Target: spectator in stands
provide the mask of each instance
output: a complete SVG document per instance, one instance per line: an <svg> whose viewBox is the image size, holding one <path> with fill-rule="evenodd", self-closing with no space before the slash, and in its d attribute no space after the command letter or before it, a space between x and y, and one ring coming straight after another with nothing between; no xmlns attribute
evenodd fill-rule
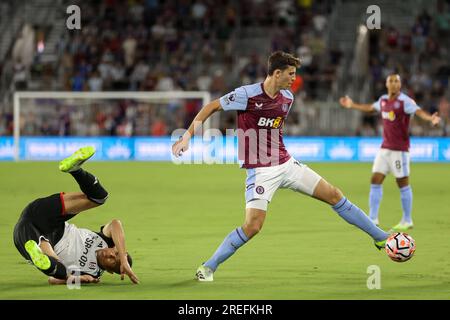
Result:
<svg viewBox="0 0 450 320"><path fill-rule="evenodd" d="M100 76L99 72L97 71L93 71L88 80L88 87L90 91L102 91L103 87L103 80Z"/></svg>
<svg viewBox="0 0 450 320"><path fill-rule="evenodd" d="M304 0L275 2L267 0L218 1L204 0L182 1L171 0L110 1L83 1L82 31L65 33L58 46L59 64L50 69L37 59L33 61L35 44L31 46L32 54L27 56L32 74L24 60L15 59L13 63L4 63L2 78L4 82L9 72L17 89L26 89L33 73L33 88L40 90L106 91L113 90L165 91L180 90L205 90L217 97L229 91L237 82L254 82L265 75L266 67L260 60L266 49L279 49L297 53L302 59L301 77L294 91L307 99L324 101L337 90L336 82L338 71L343 68L340 49L327 47L326 37L329 26L330 2ZM450 28L450 4L439 2L441 7L432 18L426 11L420 13L407 32L401 32L392 26L381 30L382 36L371 45L370 64L370 75L374 96L384 90L385 75L396 70L403 74L410 73L411 81L405 84L405 89L420 103L429 91L436 109L444 91L449 89L450 66L445 51L445 38ZM90 115L85 111L78 121L86 121L86 128L72 125L70 129L75 135L84 132L104 134L118 134L119 126L124 134L124 117L118 117L113 110L122 108L117 104L111 103L108 110L104 110L100 124L96 119L97 111ZM177 124L181 127L190 113L181 108L160 117L165 121L167 133ZM260 29L267 33L267 44L261 43L261 50L245 53L248 46L242 46L242 39L261 36ZM59 133L58 128L40 130L42 115L36 114L34 120L39 124L28 127L37 135L52 132ZM18 58L24 43L22 37L16 46L14 57ZM146 134L150 134L152 117L147 114L151 119L144 125ZM12 121L9 117L3 128L12 128ZM237 56L247 59L248 63L240 64ZM138 116L136 112L135 119L126 119L135 125ZM438 79L441 85L435 85L431 79ZM241 68L235 71L231 69L237 65ZM73 125L74 111L70 110Z"/></svg>
<svg viewBox="0 0 450 320"><path fill-rule="evenodd" d="M157 117L153 122L151 126L151 130L150 134L153 136L164 136L168 134L167 129L167 127L165 121L161 118Z"/></svg>

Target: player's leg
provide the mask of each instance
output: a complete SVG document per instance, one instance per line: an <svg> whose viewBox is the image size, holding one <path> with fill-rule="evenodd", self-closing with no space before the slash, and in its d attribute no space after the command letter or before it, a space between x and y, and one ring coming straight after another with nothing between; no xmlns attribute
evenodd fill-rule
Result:
<svg viewBox="0 0 450 320"><path fill-rule="evenodd" d="M18 222L15 226L13 234L14 243L19 252L26 260L30 261L35 265L37 269L50 276L61 279L65 279L67 274L65 266L60 262L58 260L48 240L42 231L38 229L37 224L27 215L32 211L24 211L24 212Z"/></svg>
<svg viewBox="0 0 450 320"><path fill-rule="evenodd" d="M266 215L268 204L281 182L285 166L282 165L274 167L251 169L247 170L246 191L246 214L244 224L229 233L209 260L208 260L197 269L196 277L200 281L213 281L213 274L220 264L229 258L242 246L250 239L256 235L262 228Z"/></svg>
<svg viewBox="0 0 450 320"><path fill-rule="evenodd" d="M349 201L339 189L330 184L322 178L314 190L314 191L312 196L331 205L333 210L339 214L343 219L349 223L354 225L368 234L373 238L376 243L382 242L388 238L389 234L385 232L374 224L370 218L358 207Z"/></svg>
<svg viewBox="0 0 450 320"><path fill-rule="evenodd" d="M70 173L75 179L79 185L81 190L89 200L99 205L104 204L108 196L108 192L103 188L98 179L98 178L81 168L82 164L95 154L95 150L93 147L82 147L70 156L61 161L59 167L61 171ZM66 208L71 205L71 200L75 201L74 205L79 212L93 207L84 199L79 195L77 195L67 197L67 199Z"/></svg>
<svg viewBox="0 0 450 320"><path fill-rule="evenodd" d="M309 195L317 199L325 202L332 206L332 209L340 215L347 222L356 226L367 233L377 242L383 241L388 238L388 234L376 226L362 210L353 204L344 196L340 190L324 180L321 176L305 165L294 160L290 167L289 173L282 185L283 188L288 188L301 193Z"/></svg>
<svg viewBox="0 0 450 320"><path fill-rule="evenodd" d="M371 179L371 183L369 197L369 206L370 210L369 215L370 219L377 225L379 225L379 221L378 216L380 204L382 197L383 193L383 189L382 184L385 178L385 175L379 172L373 172Z"/></svg>
<svg viewBox="0 0 450 320"><path fill-rule="evenodd" d="M389 172L389 164L386 157L387 157L388 150L384 149L380 149L377 154L372 167L372 171L371 184L369 196L369 217L375 224L379 225L378 215L380 203L382 198L383 192L382 184L386 176Z"/></svg>
<svg viewBox="0 0 450 320"><path fill-rule="evenodd" d="M409 183L409 176L395 179L400 190L401 201L403 213L402 219L400 225L395 226L398 228L393 227L395 231L405 231L413 227L412 214L412 210L413 196L412 189Z"/></svg>
<svg viewBox="0 0 450 320"><path fill-rule="evenodd" d="M228 234L209 260L206 261L197 271L197 278L201 281L213 281L213 274L221 263L222 263L232 256L238 249L246 243L260 231L264 222L266 214L265 210L253 208L246 208L246 217L243 226L237 228ZM267 200L255 200L254 203L259 202L264 203L267 210Z"/></svg>
<svg viewBox="0 0 450 320"><path fill-rule="evenodd" d="M101 204L94 202L87 197L85 193L79 192L74 192L72 193L63 193L62 198L64 205L64 210L66 214L74 215L87 210L93 208L100 206Z"/></svg>
<svg viewBox="0 0 450 320"><path fill-rule="evenodd" d="M53 250L48 242L44 240L41 241L40 245L33 240L28 240L24 245L25 249L34 265L42 272L48 276L51 276L55 278L65 280L67 276L67 271L65 266L56 258L45 250L49 250L54 253Z"/></svg>
<svg viewBox="0 0 450 320"><path fill-rule="evenodd" d="M412 209L413 197L412 189L409 183L410 163L410 159L409 152L397 151L392 151L391 160L391 170L394 175L396 179L397 184L400 190L400 195L403 212L402 218L400 222L391 229L394 231L400 232L404 232L409 229L413 228L412 213Z"/></svg>
<svg viewBox="0 0 450 320"><path fill-rule="evenodd" d="M413 227L412 214L412 210L413 196L412 189L409 183L409 177L395 178L400 191L401 201L403 212L403 214L401 222L403 222L403 228L409 229ZM403 229L399 231L404 231Z"/></svg>
<svg viewBox="0 0 450 320"><path fill-rule="evenodd" d="M251 201L247 204L246 209L246 215L244 225L243 224L242 229L247 237L247 241L252 238L260 232L263 226L266 216L267 209L268 205L268 201L264 199L258 199Z"/></svg>

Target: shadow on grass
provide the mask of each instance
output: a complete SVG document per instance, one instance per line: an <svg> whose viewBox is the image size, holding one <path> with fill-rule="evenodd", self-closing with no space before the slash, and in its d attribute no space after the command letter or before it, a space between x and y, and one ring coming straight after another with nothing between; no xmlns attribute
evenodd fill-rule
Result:
<svg viewBox="0 0 450 320"><path fill-rule="evenodd" d="M176 282L168 284L167 283L167 287L179 288L186 287L192 287L198 285L198 281L196 281L193 277L192 279L188 279L181 281Z"/></svg>

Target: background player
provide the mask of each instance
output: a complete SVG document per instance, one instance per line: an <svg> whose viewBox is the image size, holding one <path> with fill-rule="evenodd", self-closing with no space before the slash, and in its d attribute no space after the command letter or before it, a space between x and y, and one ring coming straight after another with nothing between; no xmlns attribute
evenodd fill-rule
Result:
<svg viewBox="0 0 450 320"><path fill-rule="evenodd" d="M413 227L412 212L412 206L413 196L411 187L409 183L410 165L410 160L409 149L410 145L409 132L409 123L411 115L417 115L422 119L431 122L432 125L437 125L441 120L437 113L431 115L418 106L415 101L400 91L401 87L401 80L399 74L392 74L387 77L386 82L387 94L382 95L377 102L370 104L361 104L355 103L349 96L341 97L339 101L341 105L346 108L351 108L367 112L377 111L381 113L383 124L383 141L380 149L374 161L372 171L370 194L369 193L370 218L375 224L379 225L378 214L379 208L383 193L382 188L382 184L387 174L390 172L395 176L400 192L403 214L401 221L391 229L395 231L406 231Z"/></svg>
<svg viewBox="0 0 450 320"><path fill-rule="evenodd" d="M291 157L284 146L282 127L292 105L293 101L293 96L289 89L296 76L296 68L300 67L300 60L289 54L279 51L272 54L268 60L268 74L264 82L240 87L218 99L213 101L202 108L184 135L172 147L172 151L175 156L179 156L188 149L190 140L194 133L194 127L203 122L215 112L223 110L236 110L238 114L239 159L243 162L243 167L247 169L246 194L246 212L244 224L227 235L222 243L210 259L198 268L196 276L199 281L213 281L213 274L219 265L235 253L237 249L243 245L260 231L265 219L268 205L277 188L287 188L306 194L329 204L343 218L349 223L353 224L370 235L375 241L378 248L383 248L388 234L379 228L367 217L365 213L343 196L341 191L327 182L311 169L295 160Z"/></svg>
<svg viewBox="0 0 450 320"><path fill-rule="evenodd" d="M120 221L115 219L100 228L100 232L94 232L90 230L78 228L74 225L65 222L81 212L102 205L108 197L108 193L101 185L97 178L80 167L84 162L94 155L95 149L91 147L85 147L78 150L74 154L60 162L60 170L72 174L83 192L71 193L59 193L33 201L24 209L19 220L14 229L14 244L23 257L32 262L40 271L49 276L49 284L63 284L69 280L72 284L75 276L72 272L79 272L80 283L97 283L104 270L120 274L123 281L125 273L134 284L139 281L131 268L132 261L126 250L124 232Z"/></svg>

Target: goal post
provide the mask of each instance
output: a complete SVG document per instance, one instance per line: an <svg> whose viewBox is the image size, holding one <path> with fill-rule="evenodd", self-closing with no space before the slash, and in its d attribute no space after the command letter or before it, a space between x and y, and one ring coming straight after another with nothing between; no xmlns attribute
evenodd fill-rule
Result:
<svg viewBox="0 0 450 320"><path fill-rule="evenodd" d="M54 99L69 100L76 105L79 100L89 101L102 100L129 100L141 102L163 104L175 100L200 99L203 107L211 101L211 94L206 91L139 91L135 92L131 91L109 91L87 92L55 91L18 91L14 93L13 106L14 138L14 161L20 160L21 114L23 107L23 100L27 99L31 100L35 99L48 100ZM211 127L211 118L204 122L205 131ZM80 103L79 104L80 108L87 103Z"/></svg>

